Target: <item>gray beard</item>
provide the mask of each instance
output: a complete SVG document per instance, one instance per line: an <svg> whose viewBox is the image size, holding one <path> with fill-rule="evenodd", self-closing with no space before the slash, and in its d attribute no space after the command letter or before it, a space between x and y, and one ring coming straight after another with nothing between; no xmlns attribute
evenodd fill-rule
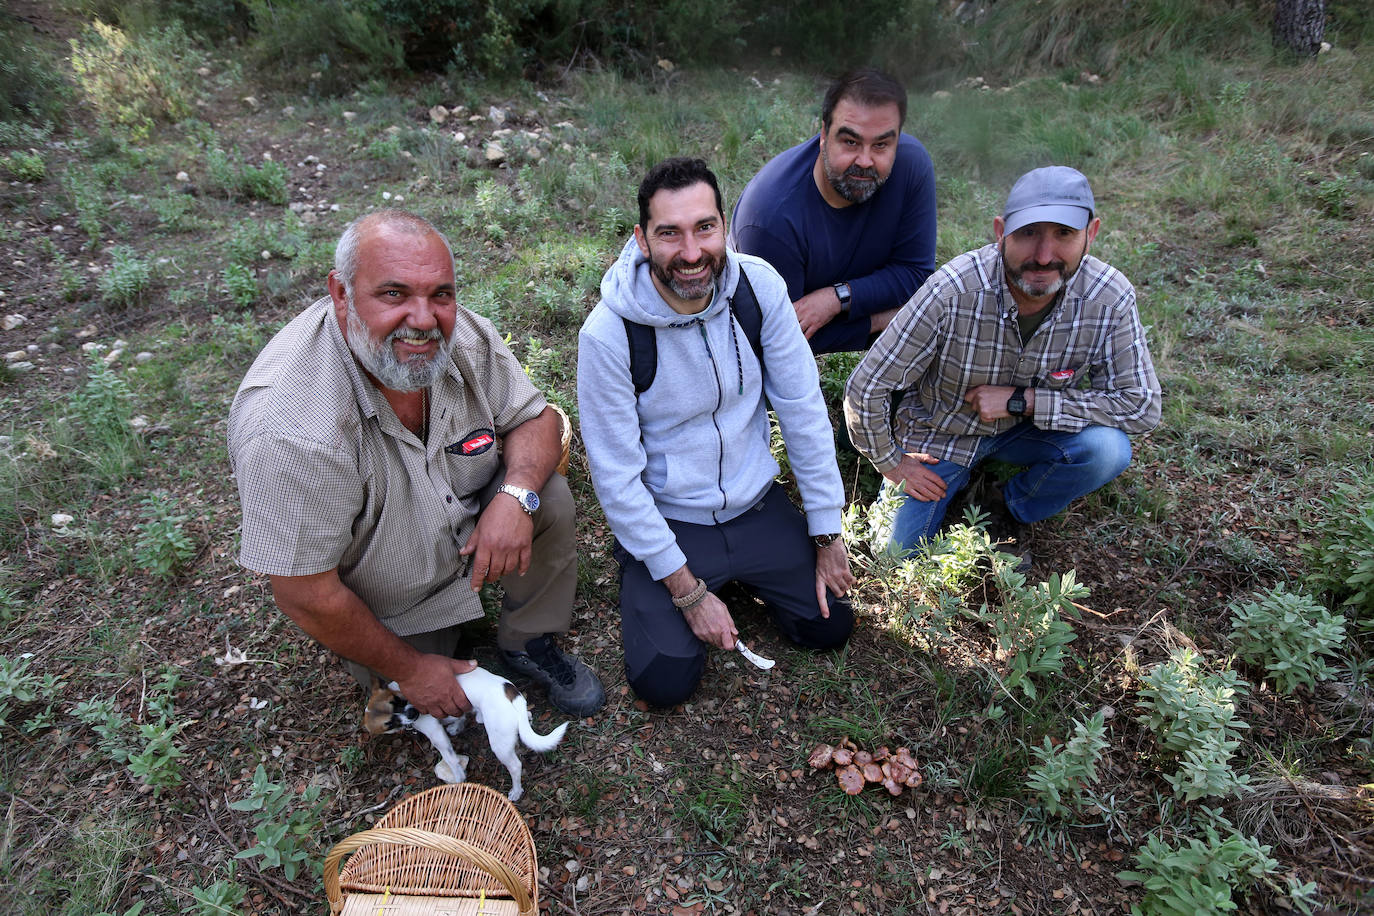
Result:
<svg viewBox="0 0 1374 916"><path fill-rule="evenodd" d="M360 364L385 388L405 392L422 390L431 386L442 376L451 357L451 340L444 340L437 328L428 333L428 338L440 340L438 352L431 358L418 357L407 361L399 360L392 346L393 341L402 335L403 328L399 328L380 341L375 340L357 312L351 291L346 295L348 332L347 339L350 349Z"/></svg>

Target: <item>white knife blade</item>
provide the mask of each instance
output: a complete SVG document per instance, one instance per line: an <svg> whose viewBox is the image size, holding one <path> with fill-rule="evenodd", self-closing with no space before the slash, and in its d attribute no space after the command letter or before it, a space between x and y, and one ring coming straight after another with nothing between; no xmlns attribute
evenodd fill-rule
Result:
<svg viewBox="0 0 1374 916"><path fill-rule="evenodd" d="M758 655L745 646L742 641L737 639L735 647L751 664L762 670L768 670L774 667L776 662Z"/></svg>

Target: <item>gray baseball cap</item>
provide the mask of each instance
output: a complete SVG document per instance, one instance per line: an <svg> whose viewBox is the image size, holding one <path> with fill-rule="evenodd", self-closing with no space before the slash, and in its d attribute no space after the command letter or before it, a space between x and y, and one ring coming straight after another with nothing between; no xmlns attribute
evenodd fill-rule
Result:
<svg viewBox="0 0 1374 916"><path fill-rule="evenodd" d="M1086 176L1075 169L1063 166L1050 166L1035 169L1020 177L1011 190L1004 209L1005 233L1011 233L1026 225L1037 222L1053 222L1075 229L1083 229L1091 219L1096 204Z"/></svg>

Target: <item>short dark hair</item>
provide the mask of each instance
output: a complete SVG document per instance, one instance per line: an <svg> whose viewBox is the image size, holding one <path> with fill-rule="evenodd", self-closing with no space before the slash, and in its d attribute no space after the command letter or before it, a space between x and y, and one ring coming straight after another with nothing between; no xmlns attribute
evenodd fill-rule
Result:
<svg viewBox="0 0 1374 916"><path fill-rule="evenodd" d="M836 79L827 90L823 99L821 116L823 132L828 132L832 119L834 109L841 100L848 99L864 107L872 108L892 104L899 108L899 129L904 122L907 109L907 94L903 86L891 75L872 67L864 67L849 71Z"/></svg>
<svg viewBox="0 0 1374 916"><path fill-rule="evenodd" d="M639 226L647 233L649 218L649 202L653 195L660 190L676 191L701 183L706 183L713 191L718 212L724 216L722 196L716 177L702 158L672 157L661 162L651 168L642 181L638 190Z"/></svg>

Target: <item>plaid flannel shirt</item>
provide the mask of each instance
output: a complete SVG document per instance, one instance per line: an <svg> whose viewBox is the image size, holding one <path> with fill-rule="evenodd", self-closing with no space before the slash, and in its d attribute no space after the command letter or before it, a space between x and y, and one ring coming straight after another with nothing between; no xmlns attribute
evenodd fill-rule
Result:
<svg viewBox="0 0 1374 916"><path fill-rule="evenodd" d="M1034 424L1042 429L1075 432L1091 425L1110 426L1128 433L1144 433L1159 423L1162 395L1136 307L1134 288L1118 270L1088 254L1040 327L1023 343L1016 320L1017 308L1006 283L996 243L956 257L934 274L901 309L846 382L845 421L853 442L884 474L897 467L905 454L922 453L967 466L973 463L980 438L1005 431L1022 420L1014 416L983 423L963 399L977 385L1022 385L1035 389ZM891 396L902 393L894 416L891 412Z"/></svg>

